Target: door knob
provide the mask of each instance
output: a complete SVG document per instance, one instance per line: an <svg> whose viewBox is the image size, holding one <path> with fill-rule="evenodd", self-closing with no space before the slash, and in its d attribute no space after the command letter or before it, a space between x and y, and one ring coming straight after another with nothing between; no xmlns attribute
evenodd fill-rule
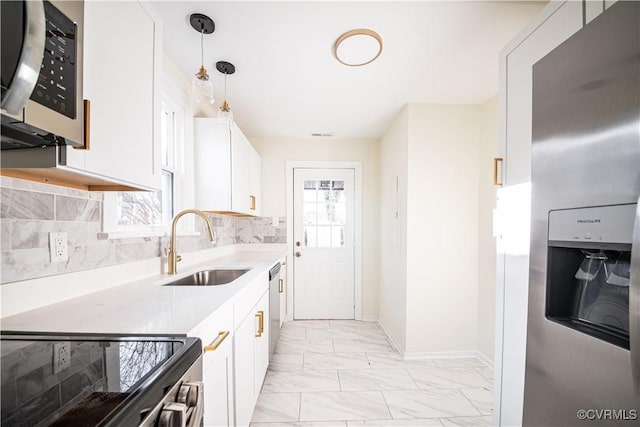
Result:
<svg viewBox="0 0 640 427"><path fill-rule="evenodd" d="M295 255L296 257L300 257L301 256L301 252L296 252Z"/></svg>

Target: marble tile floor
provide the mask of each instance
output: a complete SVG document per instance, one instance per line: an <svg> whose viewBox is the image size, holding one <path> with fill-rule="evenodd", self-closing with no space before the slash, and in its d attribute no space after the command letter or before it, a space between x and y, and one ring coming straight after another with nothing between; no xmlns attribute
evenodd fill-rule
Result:
<svg viewBox="0 0 640 427"><path fill-rule="evenodd" d="M251 423L252 427L287 427L424 426L491 426L493 370L477 358L444 358L413 361L404 361L390 344L384 332L377 323L345 320L309 320L284 323Z"/></svg>

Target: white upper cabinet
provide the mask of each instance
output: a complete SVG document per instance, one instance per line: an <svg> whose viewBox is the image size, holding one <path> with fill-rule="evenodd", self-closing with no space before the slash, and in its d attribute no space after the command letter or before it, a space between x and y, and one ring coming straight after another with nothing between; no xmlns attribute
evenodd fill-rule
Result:
<svg viewBox="0 0 640 427"><path fill-rule="evenodd" d="M532 66L539 60L582 27L582 3L569 1L560 5L554 4L549 5L557 8L547 19L531 29L529 34L522 34L504 50L501 60L501 118L506 139L502 138L500 151L504 158L504 185L515 185L530 181L531 166L532 104Z"/></svg>
<svg viewBox="0 0 640 427"><path fill-rule="evenodd" d="M262 159L253 146L249 145L249 167L249 202L250 204L249 209L253 216L261 216L262 213L261 209L262 203Z"/></svg>
<svg viewBox="0 0 640 427"><path fill-rule="evenodd" d="M195 130L194 134L195 142L195 199L196 207L202 210L234 214L257 216L261 215L261 158L235 123L229 123L226 119L210 118L195 118L194 122Z"/></svg>
<svg viewBox="0 0 640 427"><path fill-rule="evenodd" d="M160 189L159 110L159 71L161 67L162 37L161 26L152 9L147 3L133 1L113 3L105 1L85 2L84 63L84 98L90 101L89 150L67 149L68 166L107 177L142 188Z"/></svg>

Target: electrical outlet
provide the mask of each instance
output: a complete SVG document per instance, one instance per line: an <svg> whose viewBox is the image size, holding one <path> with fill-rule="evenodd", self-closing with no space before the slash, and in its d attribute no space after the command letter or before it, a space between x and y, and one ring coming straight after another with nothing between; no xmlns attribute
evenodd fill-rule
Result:
<svg viewBox="0 0 640 427"><path fill-rule="evenodd" d="M55 374L69 367L71 363L70 358L70 341L66 341L62 342L54 343L53 350L53 373Z"/></svg>
<svg viewBox="0 0 640 427"><path fill-rule="evenodd" d="M57 262L63 262L68 260L68 249L67 232L49 232L49 238L50 258L52 263Z"/></svg>

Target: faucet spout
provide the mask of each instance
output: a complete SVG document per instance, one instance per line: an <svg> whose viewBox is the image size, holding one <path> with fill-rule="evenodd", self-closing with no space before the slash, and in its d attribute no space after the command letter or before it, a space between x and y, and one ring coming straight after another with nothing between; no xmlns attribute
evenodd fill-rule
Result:
<svg viewBox="0 0 640 427"><path fill-rule="evenodd" d="M191 213L199 216L204 220L207 227L208 233L211 241L215 241L215 234L208 216L202 211L195 209L187 209L176 214L172 221L168 258L168 274L177 274L177 264L182 258L177 254L176 245L176 227L179 219L186 214Z"/></svg>

